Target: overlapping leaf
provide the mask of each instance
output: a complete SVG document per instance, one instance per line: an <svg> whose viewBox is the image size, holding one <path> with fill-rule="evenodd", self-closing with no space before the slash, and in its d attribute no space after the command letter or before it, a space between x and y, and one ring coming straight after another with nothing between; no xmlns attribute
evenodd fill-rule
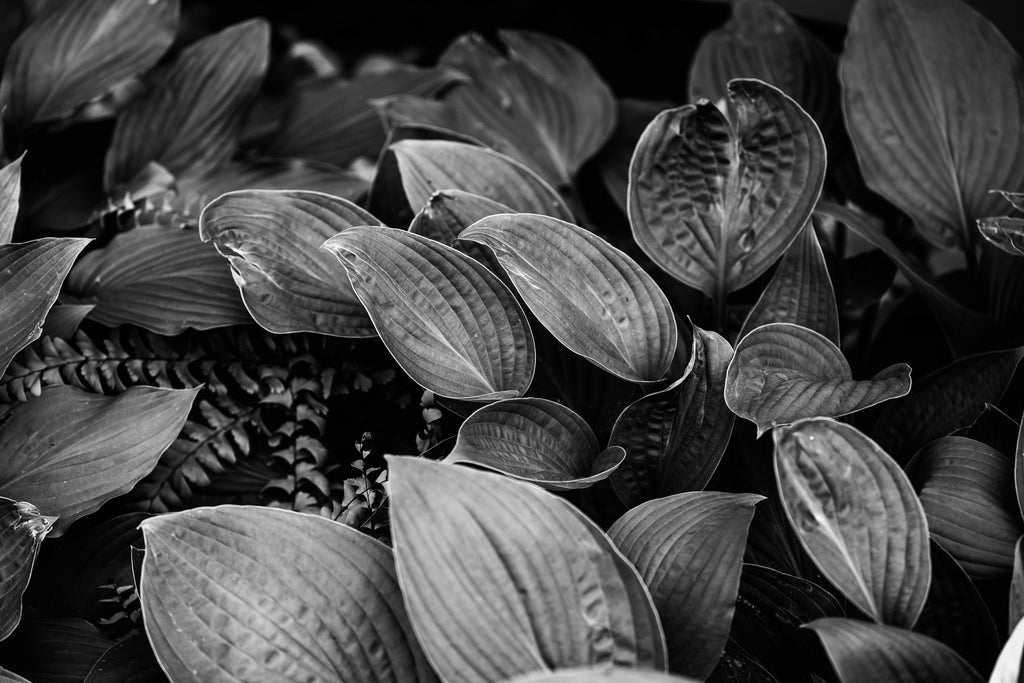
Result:
<svg viewBox="0 0 1024 683"><path fill-rule="evenodd" d="M894 460L854 427L821 418L804 420L774 432L776 481L786 514L803 547L824 575L856 606L877 622L909 628L915 624L924 606L932 576L926 515L909 480Z"/></svg>
<svg viewBox="0 0 1024 683"><path fill-rule="evenodd" d="M848 363L840 350L830 341L817 332L792 323L772 323L760 327L749 333L740 341L728 369L725 386L725 400L731 410L756 424L759 436L772 427L808 417L837 417L907 394L911 389L910 368L905 364L898 364L885 369L869 380L854 380Z"/></svg>
<svg viewBox="0 0 1024 683"><path fill-rule="evenodd" d="M652 382L664 378L676 351L677 331L675 318L668 300L653 279L625 254L591 232L555 218L533 214L499 214L479 221L462 232L459 238L490 247L533 315L566 347L619 377L636 382Z"/></svg>
<svg viewBox="0 0 1024 683"><path fill-rule="evenodd" d="M485 265L496 274L502 273L500 265L489 250L470 242L458 241L458 235L466 228L477 221L490 215L512 213L511 209L503 204L487 198L459 190L444 190L433 193L425 206L419 210L409 227L410 232L428 237L453 247L473 257Z"/></svg>
<svg viewBox="0 0 1024 683"><path fill-rule="evenodd" d="M978 225L983 237L990 243L1010 254L1016 256L1024 256L1024 218L1008 216L998 216L979 219Z"/></svg>
<svg viewBox="0 0 1024 683"><path fill-rule="evenodd" d="M69 339L73 338L83 320L92 310L95 306L91 305L58 304L51 307L42 326L42 336L57 337L63 339Z"/></svg>
<svg viewBox="0 0 1024 683"><path fill-rule="evenodd" d="M21 187L21 165L24 155L0 169L0 244L12 243L15 224L19 208Z"/></svg>
<svg viewBox="0 0 1024 683"><path fill-rule="evenodd" d="M369 182L364 178L350 171L311 161L296 159L264 159L258 160L246 159L222 164L201 176L190 176L176 179L176 185L181 196L187 201L198 205L195 211L197 215L206 203L227 192L246 189L263 190L303 190L321 192L353 201L359 200L368 190Z"/></svg>
<svg viewBox="0 0 1024 683"><path fill-rule="evenodd" d="M40 545L51 529L57 518L42 515L34 505L0 497L0 544L5 549L0 561L0 640L6 639L14 630L20 621L22 613L22 597L28 585Z"/></svg>

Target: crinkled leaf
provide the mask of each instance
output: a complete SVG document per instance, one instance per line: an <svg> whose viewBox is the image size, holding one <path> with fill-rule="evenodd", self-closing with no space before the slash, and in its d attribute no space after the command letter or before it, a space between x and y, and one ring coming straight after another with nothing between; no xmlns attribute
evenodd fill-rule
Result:
<svg viewBox="0 0 1024 683"><path fill-rule="evenodd" d="M402 600L391 551L382 544L345 525L313 515L261 507L232 505L190 510L153 517L141 523L146 542L140 594L146 631L162 668L175 683L255 680L436 681L414 638Z"/></svg>
<svg viewBox="0 0 1024 683"><path fill-rule="evenodd" d="M219 253L227 259L245 305L252 317L265 329L278 334L305 331L347 337L376 336L375 330L337 258L321 248L326 240L350 227L381 224L372 215L349 201L317 192L243 190L222 195L204 208L200 221L200 235L203 241L212 241Z"/></svg>
<svg viewBox="0 0 1024 683"><path fill-rule="evenodd" d="M398 362L414 381L444 397L484 401L522 396L533 379L537 354L528 321L514 296L499 279L478 262L452 248L425 237L390 228L355 227L333 237L324 244L347 270L353 289L367 311L381 339Z"/></svg>
<svg viewBox="0 0 1024 683"><path fill-rule="evenodd" d="M613 446L603 452L594 433L584 420L570 409L553 401L537 398L521 398L500 401L480 408L466 419L459 428L456 444L447 458L448 462L473 464L539 485L549 490L567 490L585 488L608 477L622 462L625 455L623 449Z"/></svg>
<svg viewBox="0 0 1024 683"><path fill-rule="evenodd" d="M641 248L659 267L683 283L700 290L720 304L728 293L751 283L781 257L810 217L824 182L826 151L820 131L807 113L783 92L758 80L736 79L729 83L729 118L712 103L704 102L662 112L646 129L636 148L630 170L629 213L634 237Z"/></svg>
<svg viewBox="0 0 1024 683"><path fill-rule="evenodd" d="M623 666L664 670L666 658L664 637L651 597L638 574L597 526L567 502L539 488L495 474L409 457L389 456L392 524L398 573L414 630L441 679L474 682L500 681L524 673L583 666Z"/></svg>
<svg viewBox="0 0 1024 683"><path fill-rule="evenodd" d="M974 248L976 218L993 215L999 201L989 189L1024 187L1024 167L1019 162L1024 136L1024 62L1002 34L983 15L961 0L864 0L857 3L851 16L845 49L840 62L846 120L866 184L910 215L924 236L940 247Z"/></svg>
<svg viewBox="0 0 1024 683"><path fill-rule="evenodd" d="M510 208L491 199L459 190L444 190L433 193L426 205L419 210L409 227L410 232L428 237L464 252L484 264L497 275L503 272L499 263L490 251L476 244L458 240L459 234L466 228L477 221L488 216L513 212Z"/></svg>
<svg viewBox="0 0 1024 683"><path fill-rule="evenodd" d="M932 575L926 514L910 482L897 463L876 444L853 427L828 419L806 419L774 432L775 451L774 460L777 485L787 517L806 551L823 574L855 605L877 622L909 628L915 624L924 606Z"/></svg>
<svg viewBox="0 0 1024 683"><path fill-rule="evenodd" d="M36 683L66 683L82 681L96 662L115 642L106 636L94 625L82 619L62 617L50 617L34 611L27 611L22 623L9 639L0 644L0 657L10 669Z"/></svg>
<svg viewBox="0 0 1024 683"><path fill-rule="evenodd" d="M911 389L910 366L898 364L885 369L869 380L854 380L848 363L838 347L819 333L793 323L772 323L757 328L742 338L729 365L725 386L725 400L731 410L756 424L759 436L770 428L808 417L837 417L861 410L883 401L906 395Z"/></svg>
<svg viewBox="0 0 1024 683"><path fill-rule="evenodd" d="M202 39L185 48L173 63L154 75L145 94L135 99L120 115L106 159L104 185L109 194L115 194L152 160L158 162L175 176L201 175L228 159L235 150L248 109L260 88L269 58L269 26L264 19L252 19Z"/></svg>
<svg viewBox="0 0 1024 683"><path fill-rule="evenodd" d="M149 387L132 387L117 396L92 394L71 386L44 388L41 397L12 406L0 435L0 451L6 454L0 468L0 492L7 496L35 503L46 514L59 516L53 535L59 535L76 519L97 509L109 499L126 492L153 469L160 457L182 428L198 389L161 389Z"/></svg>
<svg viewBox="0 0 1024 683"><path fill-rule="evenodd" d="M611 667L601 668L583 668L565 669L553 672L529 674L509 679L504 683L693 683L695 679L674 676L654 671Z"/></svg>
<svg viewBox="0 0 1024 683"><path fill-rule="evenodd" d="M0 169L0 244L12 243L15 225L19 207L21 188L21 165L25 154Z"/></svg>
<svg viewBox="0 0 1024 683"><path fill-rule="evenodd" d="M927 516L930 532L973 578L980 579L1008 576L1012 571L1015 542L1024 532L1012 485L1012 462L990 446L964 437L950 436L932 441L922 448L907 466L907 473L914 484Z"/></svg>
<svg viewBox="0 0 1024 683"><path fill-rule="evenodd" d="M0 560L0 640L7 639L20 622L22 613L22 597L28 585L41 543L56 522L56 518L42 515L34 505L0 497L0 546L5 550Z"/></svg>
<svg viewBox="0 0 1024 683"><path fill-rule="evenodd" d="M726 405L723 396L726 369L732 356L732 348L720 335L694 327L693 345L689 364L683 377L665 389L640 398L625 409L615 422L608 444L625 448L627 460L612 474L611 482L619 498L630 507L651 499L682 492L703 489L717 468L731 437L734 417Z"/></svg>
<svg viewBox="0 0 1024 683"><path fill-rule="evenodd" d="M591 232L555 218L533 214L499 214L479 221L462 232L460 239L479 243L491 249L532 313L566 347L619 377L636 382L652 382L662 379L668 370L676 350L677 330L675 318L669 302L654 280L628 256Z"/></svg>
<svg viewBox="0 0 1024 683"><path fill-rule="evenodd" d="M82 683L167 683L169 679L160 667L149 642L144 634L134 634L112 646L97 660Z"/></svg>

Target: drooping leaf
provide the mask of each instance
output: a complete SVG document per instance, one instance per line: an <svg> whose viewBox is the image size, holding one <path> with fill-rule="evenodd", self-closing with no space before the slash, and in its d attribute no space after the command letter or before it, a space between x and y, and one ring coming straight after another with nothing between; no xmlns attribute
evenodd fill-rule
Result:
<svg viewBox="0 0 1024 683"><path fill-rule="evenodd" d="M63 116L89 100L103 95L123 81L153 65L170 46L177 28L179 7L177 0L155 0L151 2L132 0L83 0L71 3L56 3L21 33L7 57L0 85L0 100L6 104L4 119L17 130L22 130L30 124Z"/></svg>
<svg viewBox="0 0 1024 683"><path fill-rule="evenodd" d="M367 311L381 339L404 370L416 382L444 397L482 401L522 396L532 381L536 363L534 339L524 313L508 288L485 267L464 254L428 238L391 228L355 227L333 237L323 245L337 257L348 272L355 293Z"/></svg>
<svg viewBox="0 0 1024 683"><path fill-rule="evenodd" d="M762 81L739 79L729 82L729 118L712 103L700 103L662 112L646 129L637 146L630 169L629 210L634 239L655 264L680 281L705 293L720 305L726 294L754 281L784 253L809 218L824 181L826 158L824 142L815 122L790 97Z"/></svg>
<svg viewBox="0 0 1024 683"><path fill-rule="evenodd" d="M915 624L925 604L931 577L927 516L903 470L878 445L851 426L823 418L804 420L774 431L775 453L774 459L777 485L787 517L806 551L821 571L852 603L877 622L909 628Z"/></svg>
<svg viewBox="0 0 1024 683"><path fill-rule="evenodd" d="M664 637L652 600L639 575L595 524L566 502L534 486L491 473L413 458L390 456L391 510L398 574L416 635L441 678L471 682L499 681L524 673L585 666L623 666L664 670L666 658Z"/></svg>
<svg viewBox="0 0 1024 683"><path fill-rule="evenodd" d="M846 44L840 63L846 121L867 185L910 215L923 235L938 246L972 249L976 241L975 219L993 214L999 200L987 192L994 188L1017 189L1024 185L1024 167L1017 163L1024 141L1024 62L1002 34L980 13L961 0L865 0L856 4L850 20Z"/></svg>
<svg viewBox="0 0 1024 683"><path fill-rule="evenodd" d="M499 263L490 251L474 243L461 241L457 238L463 230L479 220L491 215L513 213L510 208L491 199L459 190L443 190L434 193L426 204L417 213L409 227L410 232L428 237L464 252L484 264L493 272L499 275L503 272Z"/></svg>
<svg viewBox="0 0 1024 683"><path fill-rule="evenodd" d="M819 333L793 323L771 323L757 328L742 338L729 365L725 385L725 400L731 410L756 424L759 436L770 428L808 417L837 417L861 410L883 401L906 395L911 389L910 366L899 364L885 369L869 380L854 380L848 363L838 347Z"/></svg>
<svg viewBox="0 0 1024 683"><path fill-rule="evenodd" d="M989 352L961 358L915 382L913 390L907 397L889 405L879 418L871 436L899 462L905 464L923 445L971 423L981 413L986 403L998 404L1024 354L1023 348Z"/></svg>
<svg viewBox="0 0 1024 683"><path fill-rule="evenodd" d="M42 515L34 505L0 497L0 546L5 550L0 560L0 640L4 640L15 630L22 617L22 597L28 585L41 543L56 522L56 518Z"/></svg>
<svg viewBox="0 0 1024 683"><path fill-rule="evenodd" d="M83 680L96 662L114 643L112 639L104 635L92 624L82 619L75 618L46 616L36 611L27 612L22 622L9 639L0 644L0 657L11 670L36 683L71 683Z"/></svg>
<svg viewBox="0 0 1024 683"><path fill-rule="evenodd" d="M161 668L145 635L135 634L110 647L95 663L82 683L168 683L169 680Z"/></svg>
<svg viewBox="0 0 1024 683"><path fill-rule="evenodd" d="M676 351L677 331L675 318L668 300L653 279L625 254L591 232L555 218L533 214L499 214L479 221L462 232L460 239L479 243L491 249L532 313L566 347L619 377L636 382L652 382L664 378Z"/></svg>
<svg viewBox="0 0 1024 683"><path fill-rule="evenodd" d="M70 339L74 337L82 321L93 309L95 305L80 305L56 304L50 308L42 327L41 336L57 337L63 339Z"/></svg>
<svg viewBox="0 0 1024 683"><path fill-rule="evenodd" d="M509 679L504 683L662 683L693 683L695 679L670 675L654 671L611 667L601 668L583 668L565 669L552 672L528 674Z"/></svg>
<svg viewBox="0 0 1024 683"><path fill-rule="evenodd" d="M945 645L927 636L898 628L848 619L827 618L815 621L805 626L818 634L841 682L846 683L874 680L884 680L896 683L980 683L983 679L962 657Z"/></svg>
<svg viewBox="0 0 1024 683"><path fill-rule="evenodd" d="M710 492L689 492L652 500L633 508L611 526L608 533L613 542L637 568L650 590L666 630L670 671L704 680L714 668L725 647L734 612L747 533L757 503L765 498L759 495Z"/></svg>
<svg viewBox="0 0 1024 683"><path fill-rule="evenodd" d="M281 680L290 679L362 681L432 681L436 680L414 639L402 600L391 552L386 546L344 525L313 515L251 506L217 506L152 517L141 524L146 543L140 595L146 630L162 668L177 683L217 680Z"/></svg>
<svg viewBox="0 0 1024 683"><path fill-rule="evenodd" d="M375 336L374 328L337 258L320 247L326 240L349 227L381 224L372 215L349 201L317 192L243 190L222 195L204 208L200 221L200 236L204 242L212 241L219 253L227 259L246 307L258 324L274 333L307 331L345 337Z"/></svg>
<svg viewBox="0 0 1024 683"><path fill-rule="evenodd" d="M602 451L593 432L584 420L570 409L556 402L538 398L521 398L500 401L480 408L466 419L460 427L454 448L447 458L447 462L473 464L533 483L549 490L567 490L585 488L609 476L621 464L625 454L621 448L614 446Z"/></svg>
<svg viewBox="0 0 1024 683"><path fill-rule="evenodd" d="M13 238L15 223L18 213L21 189L21 165L24 155L0 169L0 244L6 244L12 242Z"/></svg>
<svg viewBox="0 0 1024 683"><path fill-rule="evenodd" d="M914 485L926 513L931 534L963 567L972 578L981 579L1008 576L1012 571L1015 542L1024 532L1012 484L1012 462L989 446L965 437L949 436L932 441L922 448L907 466L907 473Z"/></svg>
<svg viewBox="0 0 1024 683"><path fill-rule="evenodd" d="M202 39L185 48L173 63L155 74L146 93L135 99L119 117L106 160L104 186L108 192L115 195L151 161L158 162L175 176L201 175L227 160L234 152L248 109L260 88L269 57L269 26L264 19L252 19Z"/></svg>
<svg viewBox="0 0 1024 683"><path fill-rule="evenodd" d="M198 389L161 389L149 387L133 387L118 396L91 394L69 385L44 389L41 397L12 406L0 435L0 452L7 454L0 466L0 491L6 496L33 502L46 514L59 516L53 535L60 535L75 519L98 509L104 502L127 491L154 468L160 456L181 430Z"/></svg>
<svg viewBox="0 0 1024 683"><path fill-rule="evenodd" d="M1024 656L1024 621L1018 621L1014 627L997 660L989 679L989 683L1015 683L1019 682Z"/></svg>
<svg viewBox="0 0 1024 683"><path fill-rule="evenodd" d="M608 444L625 448L627 460L612 474L611 481L617 495L629 507L667 495L703 489L719 464L731 437L734 417L723 399L725 373L733 350L719 334L694 327L693 344L689 365L681 378L665 389L640 398L625 409L615 422Z"/></svg>
<svg viewBox="0 0 1024 683"><path fill-rule="evenodd" d="M817 332L838 347L840 343L839 322L835 295L824 257L812 223L808 222L783 257L770 282L748 315L737 338L742 340L746 334L760 326L774 322L785 322L797 324Z"/></svg>

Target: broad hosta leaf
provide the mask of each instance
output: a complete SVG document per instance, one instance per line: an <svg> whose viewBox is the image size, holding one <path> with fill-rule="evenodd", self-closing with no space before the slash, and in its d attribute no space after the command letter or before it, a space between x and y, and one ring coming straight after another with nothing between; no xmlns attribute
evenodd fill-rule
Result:
<svg viewBox="0 0 1024 683"><path fill-rule="evenodd" d="M1015 542L1024 532L1012 484L1012 462L989 446L965 437L950 436L935 440L924 446L907 466L907 474L913 482L928 518L928 525L933 537L943 545L973 578L979 579L1008 576L1012 572Z"/></svg>
<svg viewBox="0 0 1024 683"><path fill-rule="evenodd" d="M366 211L346 200L317 192L244 190L223 195L204 208L200 221L200 235L203 241L211 241L228 261L246 307L258 324L274 333L307 331L345 337L375 336L374 328L337 258L321 248L326 240L349 227L379 225L379 221Z"/></svg>
<svg viewBox="0 0 1024 683"><path fill-rule="evenodd" d="M86 253L75 265L68 277L65 291L67 303L95 305L88 318L108 326L133 324L164 335L175 335L188 328L205 329L251 323L252 319L243 304L227 263L211 244L203 244L196 230L147 225L119 234L106 247Z"/></svg>
<svg viewBox="0 0 1024 683"><path fill-rule="evenodd" d="M154 655L151 645L144 634L135 634L110 647L96 662L82 683L165 683L169 680L162 670Z"/></svg>
<svg viewBox="0 0 1024 683"><path fill-rule="evenodd" d="M414 630L435 669L444 680L475 682L497 681L527 673L582 666L619 666L665 669L665 639L651 598L639 575L598 527L567 502L534 486L489 473L415 458L390 456L391 513L398 573Z"/></svg>
<svg viewBox="0 0 1024 683"><path fill-rule="evenodd" d="M915 383L912 393L905 398L888 406L875 425L872 436L880 444L898 461L905 464L926 443L972 423L988 403L997 404L1005 391L1024 353L1024 347L1002 351L990 352L962 358L928 375Z"/></svg>
<svg viewBox="0 0 1024 683"><path fill-rule="evenodd" d="M68 683L82 681L100 657L114 644L113 640L100 632L96 626L82 619L45 616L35 611L27 612L21 624L8 640L0 645L0 657L10 669L36 683Z"/></svg>
<svg viewBox="0 0 1024 683"><path fill-rule="evenodd" d="M59 516L53 535L58 535L77 518L96 510L106 501L127 491L154 468L160 456L181 430L198 389L181 390L134 387L114 397L89 393L70 386L44 388L41 397L12 406L0 436L0 452L7 454L0 468L0 492L7 496L32 502L47 514Z"/></svg>
<svg viewBox="0 0 1024 683"><path fill-rule="evenodd" d="M27 587L41 543L56 522L56 518L42 515L34 505L0 497L0 546L5 550L0 560L0 640L6 639L19 623L22 613L22 597Z"/></svg>
<svg viewBox="0 0 1024 683"><path fill-rule="evenodd" d="M925 604L931 576L927 517L908 479L894 460L854 427L822 418L805 420L775 431L775 470L778 489L789 521L807 552L824 575L854 604L877 622L909 628L915 624Z"/></svg>
<svg viewBox="0 0 1024 683"><path fill-rule="evenodd" d="M1024 656L1024 621L1019 621L1013 628L1009 638L1001 652L989 679L989 683L1015 683L1019 682Z"/></svg>
<svg viewBox="0 0 1024 683"><path fill-rule="evenodd" d="M804 327L789 323L772 323L757 328L741 339L728 369L725 386L725 401L736 414L755 423L759 436L770 428L806 417L833 417L845 415L890 399L906 395L911 389L910 366L898 364L885 369L869 380L854 380L848 363L838 347L820 334Z"/></svg>
<svg viewBox="0 0 1024 683"><path fill-rule="evenodd" d="M46 238L18 244L0 244L0 354L0 372L4 371L17 353L40 336L43 322L76 258L89 241L84 239L58 238Z"/></svg>
<svg viewBox="0 0 1024 683"><path fill-rule="evenodd" d="M785 322L797 324L817 332L838 347L840 340L838 313L834 291L823 254L812 224L808 222L783 257L773 277L744 322L738 338L742 340L745 335L760 326L774 322Z"/></svg>
<svg viewBox="0 0 1024 683"><path fill-rule="evenodd" d="M974 248L976 218L994 215L1000 200L987 192L993 188L1017 189L1024 185L1024 166L1018 163L1024 139L1024 63L1010 44L988 20L962 0L863 0L854 7L841 64L845 117L867 185L910 215L925 237L942 247Z"/></svg>
<svg viewBox="0 0 1024 683"><path fill-rule="evenodd" d="M473 257L488 267L492 272L499 274L503 272L499 263L490 251L476 244L458 240L459 233L477 221L490 215L512 213L511 208L488 198L458 190L442 190L434 193L426 205L417 213L409 227L410 232L428 237L453 247Z"/></svg>
<svg viewBox="0 0 1024 683"><path fill-rule="evenodd" d="M33 123L62 116L89 100L103 95L120 83L153 65L171 44L177 28L178 0L155 0L151 2L132 0L85 0L71 3L53 3L53 7L21 33L7 57L0 85L0 100L6 104L5 120L19 130Z"/></svg>
<svg viewBox="0 0 1024 683"><path fill-rule="evenodd" d="M585 668L567 669L554 672L529 674L510 679L505 683L684 683L693 683L695 679L674 676L653 671L641 671L630 669L612 667L610 668Z"/></svg>
<svg viewBox="0 0 1024 683"><path fill-rule="evenodd" d="M754 281L784 253L809 218L824 181L826 154L823 138L814 121L789 96L761 81L738 79L729 83L729 118L709 102L663 111L646 129L637 146L630 169L629 212L633 235L642 250L661 268L680 281L705 293L720 305L726 294Z"/></svg>
<svg viewBox="0 0 1024 683"><path fill-rule="evenodd" d="M462 232L459 238L487 246L492 250L532 313L566 347L619 377L636 382L652 382L664 378L675 353L677 341L676 321L668 300L653 279L625 254L593 233L558 219L534 214L502 214L480 220Z"/></svg>
<svg viewBox="0 0 1024 683"><path fill-rule="evenodd" d="M0 244L12 243L15 224L19 208L21 187L21 165L24 155L0 169Z"/></svg>
<svg viewBox="0 0 1024 683"><path fill-rule="evenodd" d="M883 680L897 683L980 683L983 679L960 655L938 641L923 635L897 628L848 619L826 618L812 622L806 626L817 633L839 678L842 683L857 683L861 681Z"/></svg>
<svg viewBox="0 0 1024 683"><path fill-rule="evenodd" d="M714 473L730 440L734 419L723 398L726 368L732 356L732 348L720 335L694 327L693 345L689 363L684 376L665 389L640 398L625 409L614 423L609 443L626 449L626 460L612 475L611 481L616 493L624 504L631 507L651 499L682 492L703 489Z"/></svg>
<svg viewBox="0 0 1024 683"><path fill-rule="evenodd" d="M162 668L175 683L254 680L429 681L436 680L414 639L398 586L392 553L386 546L344 525L317 516L267 508L231 505L197 509L149 518L142 525L146 546L140 593L146 630Z"/></svg>
<svg viewBox="0 0 1024 683"><path fill-rule="evenodd" d="M612 525L608 533L613 542L637 568L650 590L665 627L669 652L669 671L704 680L713 670L725 647L734 612L747 533L757 503L765 498L759 495L710 492L688 492L650 501L632 509Z"/></svg>
<svg viewBox="0 0 1024 683"><path fill-rule="evenodd" d="M535 341L524 313L507 287L484 266L460 252L425 237L390 228L355 227L328 240L323 247L335 254L347 271L355 293L365 307L381 339L398 362L414 381L444 397L482 401L523 396L533 377L536 363Z"/></svg>
<svg viewBox="0 0 1024 683"><path fill-rule="evenodd" d="M228 159L234 151L250 105L260 87L269 57L269 26L265 20L254 19L230 27L196 42L184 49L174 62L154 76L146 93L133 101L119 118L107 156L104 185L108 193L115 194L152 160L158 162L174 175L201 175Z"/></svg>
<svg viewBox="0 0 1024 683"><path fill-rule="evenodd" d="M556 402L538 398L507 399L482 407L467 418L460 427L455 447L447 458L448 462L475 464L538 485L550 490L567 490L585 488L598 481L606 478L621 464L625 454L621 448L613 446L603 452L594 433L584 420L570 409Z"/></svg>

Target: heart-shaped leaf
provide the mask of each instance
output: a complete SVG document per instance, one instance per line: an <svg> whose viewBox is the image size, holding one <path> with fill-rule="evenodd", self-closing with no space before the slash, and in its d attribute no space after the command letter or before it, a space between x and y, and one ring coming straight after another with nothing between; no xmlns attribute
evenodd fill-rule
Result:
<svg viewBox="0 0 1024 683"><path fill-rule="evenodd" d="M612 475L611 481L616 493L625 505L632 507L650 499L683 492L703 489L714 473L730 440L734 419L723 398L726 371L733 349L720 335L694 327L693 344L689 363L684 376L665 389L640 398L625 409L615 422L608 444L625 448L626 460Z"/></svg>
<svg viewBox="0 0 1024 683"><path fill-rule="evenodd" d="M71 3L53 3L43 16L32 22L19 36L7 57L0 85L0 100L5 103L4 119L18 131L33 123L64 116L81 104L103 95L125 80L155 64L171 44L177 29L179 6L178 0L157 0L142 3L135 0L83 0Z"/></svg>
<svg viewBox="0 0 1024 683"><path fill-rule="evenodd" d="M126 492L154 468L161 455L178 434L187 417L198 389L183 390L133 387L116 396L92 394L70 386L45 388L41 397L13 405L0 435L0 452L7 454L0 468L0 490L5 496L33 502L46 514L59 516L52 535L57 536L76 519L97 509L109 499Z"/></svg>
<svg viewBox="0 0 1024 683"><path fill-rule="evenodd" d="M140 594L145 628L163 669L175 683L221 680L282 680L289 679L363 681L436 681L414 638L398 586L392 553L386 546L344 525L317 516L269 508L231 505L196 509L153 517L141 523L146 543Z"/></svg>
<svg viewBox="0 0 1024 683"><path fill-rule="evenodd" d="M326 240L349 227L381 224L372 215L349 201L317 192L244 190L223 195L205 207L200 220L200 235L203 241L211 241L228 261L246 307L258 324L275 334L306 331L345 337L375 336L376 332L337 258L321 248Z"/></svg>
<svg viewBox="0 0 1024 683"><path fill-rule="evenodd" d="M907 473L914 485L928 518L928 525L932 535L963 567L972 578L981 579L1007 576L1012 572L1015 542L1024 532L1012 484L1012 462L989 446L965 437L950 436L932 441L920 450L907 466Z"/></svg>
<svg viewBox="0 0 1024 683"><path fill-rule="evenodd" d="M1001 652L989 679L989 683L1015 683L1019 681L1024 659L1024 620L1016 623L1010 635Z"/></svg>
<svg viewBox="0 0 1024 683"><path fill-rule="evenodd" d="M82 683L167 683L169 679L164 673L154 655L151 645L144 634L134 634L110 647L95 663Z"/></svg>
<svg viewBox="0 0 1024 683"><path fill-rule="evenodd" d="M21 166L24 155L0 169L0 244L6 244L12 242L16 220L19 208L21 187Z"/></svg>
<svg viewBox="0 0 1024 683"><path fill-rule="evenodd" d="M353 288L388 350L414 381L444 397L481 401L522 396L532 382L536 361L535 341L524 313L508 288L485 267L464 254L428 238L391 228L355 227L328 240L323 246L335 254L347 271Z"/></svg>
<svg viewBox="0 0 1024 683"><path fill-rule="evenodd" d="M491 248L532 314L566 347L619 377L635 382L651 382L663 379L676 351L677 329L674 314L666 297L653 279L625 254L591 232L555 218L533 214L501 214L480 220L462 232L460 238Z"/></svg>
<svg viewBox="0 0 1024 683"><path fill-rule="evenodd" d="M704 292L722 307L726 294L752 282L781 257L809 218L824 182L826 155L823 137L811 117L783 92L760 81L740 79L729 82L729 118L710 102L663 111L646 129L637 146L630 168L629 215L635 240L654 263L681 282Z"/></svg>
<svg viewBox="0 0 1024 683"><path fill-rule="evenodd" d="M778 488L789 522L816 566L852 603L877 622L909 628L915 624L925 604L931 577L931 567L926 514L903 470L879 446L853 427L826 418L804 420L774 432L775 451L774 462Z"/></svg>
<svg viewBox="0 0 1024 683"><path fill-rule="evenodd" d="M504 683L686 683L695 683L695 679L674 676L654 671L629 669L616 667L604 667L600 668L585 668L565 669L553 672L528 674L510 679Z"/></svg>
<svg viewBox="0 0 1024 683"><path fill-rule="evenodd" d="M972 250L976 241L975 219L993 214L999 200L987 192L993 188L1017 189L1024 186L1024 167L1018 163L1024 139L1024 64L1015 50L991 23L967 3L957 0L864 0L856 4L850 19L846 43L840 64L846 121L867 185L910 215L924 236L938 246ZM950 44L963 47L951 51Z"/></svg>
<svg viewBox="0 0 1024 683"><path fill-rule="evenodd" d="M542 489L495 474L415 458L390 456L391 512L398 574L412 624L425 652L442 679L481 683L502 680L524 673L583 666L614 666L665 669L665 639L651 598L635 568L627 562L604 533L573 506Z"/></svg>
<svg viewBox="0 0 1024 683"><path fill-rule="evenodd" d="M40 545L51 529L57 518L41 515L35 505L0 497L0 547L4 547L4 553L0 560L0 640L6 639L14 630L20 621L22 613L22 597L28 585Z"/></svg>
<svg viewBox="0 0 1024 683"><path fill-rule="evenodd" d="M584 420L570 409L556 402L538 398L506 399L480 408L461 424L455 446L447 458L448 462L478 465L552 490L568 490L584 488L606 478L621 464L625 454L622 448L613 446L603 452L594 433Z"/></svg>
<svg viewBox="0 0 1024 683"><path fill-rule="evenodd" d="M801 326L789 323L772 323L757 328L742 338L729 365L725 386L725 400L731 410L756 424L759 436L770 428L808 417L837 417L861 410L883 401L906 395L911 389L910 366L899 364L885 369L869 380L854 380L848 363L838 347L819 333Z"/></svg>
<svg viewBox="0 0 1024 683"><path fill-rule="evenodd" d="M463 230L479 220L492 215L512 213L509 207L488 198L458 190L442 190L434 193L426 205L417 213L409 227L410 232L425 236L455 248L471 256L485 265L496 274L501 275L503 270L491 251L474 243L461 241L457 238Z"/></svg>
<svg viewBox="0 0 1024 683"><path fill-rule="evenodd" d="M805 627L817 633L841 683L855 683L880 679L910 683L917 681L933 683L981 683L983 679L963 658L947 646L932 638L903 629L848 619L828 618L814 621Z"/></svg>
<svg viewBox="0 0 1024 683"><path fill-rule="evenodd" d="M713 670L725 647L734 612L747 533L757 503L765 498L759 495L710 492L689 492L649 501L632 509L612 525L608 533L615 544L637 568L649 588L666 629L670 671L704 680Z"/></svg>
<svg viewBox="0 0 1024 683"><path fill-rule="evenodd" d="M133 101L119 117L106 159L104 185L109 194L117 195L151 160L158 162L175 176L201 175L225 161L233 154L248 110L261 85L269 57L269 26L264 19L252 19L202 39L185 48L173 63L155 75L147 92Z"/></svg>
<svg viewBox="0 0 1024 683"><path fill-rule="evenodd" d="M747 317L738 336L740 340L757 327L775 322L785 322L797 324L817 332L838 347L840 343L839 320L834 290L823 254L812 223L808 222L783 257L770 282Z"/></svg>

